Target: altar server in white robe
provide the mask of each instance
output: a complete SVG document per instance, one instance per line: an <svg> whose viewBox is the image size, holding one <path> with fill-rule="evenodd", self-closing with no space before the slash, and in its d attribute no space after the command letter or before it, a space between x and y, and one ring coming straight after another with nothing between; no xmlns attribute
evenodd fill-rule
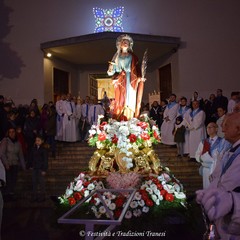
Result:
<svg viewBox="0 0 240 240"><path fill-rule="evenodd" d="M205 112L199 108L199 102L196 100L195 99L192 103L192 111L186 116L185 121L187 125L186 131L187 129L189 132L189 149L190 161L195 161L195 154L197 150L199 144L202 140L206 138L205 118L206 118Z"/></svg>
<svg viewBox="0 0 240 240"><path fill-rule="evenodd" d="M79 96L77 99L76 110L76 119L75 117L76 125L76 131L77 141L80 141L81 140L80 129L80 123L82 108L82 100Z"/></svg>
<svg viewBox="0 0 240 240"><path fill-rule="evenodd" d="M76 130L76 120L75 122L76 112L75 103L72 101L71 94L67 94L67 98L64 102L64 108L63 127L63 141L70 142L75 142L77 141Z"/></svg>
<svg viewBox="0 0 240 240"><path fill-rule="evenodd" d="M176 101L176 96L175 94L171 94L169 100L169 102L167 106L164 111L163 116L164 121L163 122L161 126L161 141L163 144L170 145L176 145L175 141L174 143L174 138L173 131L175 123L175 120L177 116L179 105Z"/></svg>
<svg viewBox="0 0 240 240"><path fill-rule="evenodd" d="M222 156L223 152L228 150L230 148L231 144L229 142L228 146L227 144L222 143L227 141L217 135L218 127L216 123L212 122L210 122L207 126L207 134L210 136L201 142L200 143L196 152L195 157L198 162L202 164L199 170L200 175L202 175L203 179L203 188L205 189L209 186L210 182L209 178L213 171L214 171L217 161L218 158Z"/></svg>
<svg viewBox="0 0 240 240"><path fill-rule="evenodd" d="M191 109L191 108L187 106L187 98L185 97L181 97L180 99L178 112L177 116L182 116L183 119L185 119L188 114L189 116ZM184 156L188 156L189 152L189 131L185 131L185 142L183 144L183 150ZM183 123L186 128L187 126L187 124L184 120Z"/></svg>
<svg viewBox="0 0 240 240"><path fill-rule="evenodd" d="M104 110L102 106L103 105L98 104L98 99L95 97L93 101L93 105L90 106L88 117L88 122L89 120L90 125L97 125L98 121L98 116L100 115L104 115Z"/></svg>
<svg viewBox="0 0 240 240"><path fill-rule="evenodd" d="M56 135L55 139L59 141L63 141L63 124L64 108L64 102L66 98L66 95L64 94L62 95L61 96L59 100L57 100L56 105L56 110L57 114L56 121L56 129L57 127Z"/></svg>

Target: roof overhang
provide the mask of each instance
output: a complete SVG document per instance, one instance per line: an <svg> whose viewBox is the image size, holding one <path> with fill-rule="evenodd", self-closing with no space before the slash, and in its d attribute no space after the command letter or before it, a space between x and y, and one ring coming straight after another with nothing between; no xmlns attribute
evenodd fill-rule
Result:
<svg viewBox="0 0 240 240"><path fill-rule="evenodd" d="M41 48L45 53L50 52L52 55L54 57L75 65L80 69L95 69L104 68L106 69L108 65L108 61L110 61L116 51L116 40L119 35L124 34L128 34L132 37L134 42L133 49L134 53L138 56L140 61L146 49L148 49L148 71L154 70L167 58L171 55L176 52L180 45L180 38L176 37L171 37L151 35L140 34L130 33L108 32L101 32L103 33L98 33L74 37L52 41L46 42L41 44Z"/></svg>

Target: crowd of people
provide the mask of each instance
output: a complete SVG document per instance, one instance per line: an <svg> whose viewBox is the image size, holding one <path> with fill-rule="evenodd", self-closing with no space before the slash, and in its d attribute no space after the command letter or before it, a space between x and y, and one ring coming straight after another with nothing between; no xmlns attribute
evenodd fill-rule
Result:
<svg viewBox="0 0 240 240"><path fill-rule="evenodd" d="M159 128L161 133L161 139L162 143L173 147L177 145L179 157L188 156L190 161L196 161L196 152L200 143L208 136L207 129L209 123L216 123L217 135L222 138L224 138L224 134L222 131L222 123L226 114L234 111L234 109L239 109L240 105L240 96L239 92L232 92L230 100L224 96L221 89L217 89L216 94L211 94L209 98L205 100L199 96L197 92L193 92L193 97L188 101L186 97L182 96L178 100L176 94L171 94L168 100L162 100L159 105L158 101L154 101L149 111L145 105L144 109L144 113L148 114L155 121Z"/></svg>

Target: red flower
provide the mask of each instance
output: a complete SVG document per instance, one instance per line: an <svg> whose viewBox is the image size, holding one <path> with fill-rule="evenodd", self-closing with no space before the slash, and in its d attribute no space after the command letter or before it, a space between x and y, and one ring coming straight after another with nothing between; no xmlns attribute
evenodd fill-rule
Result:
<svg viewBox="0 0 240 240"><path fill-rule="evenodd" d="M149 140L150 138L149 134L144 132L140 135L143 140Z"/></svg>
<svg viewBox="0 0 240 240"><path fill-rule="evenodd" d="M141 127L141 128L145 130L148 126L148 123L144 122L139 122L137 125Z"/></svg>
<svg viewBox="0 0 240 240"><path fill-rule="evenodd" d="M149 199L148 193L146 192L147 191L142 189L140 190L139 191L141 195L143 200L145 201Z"/></svg>
<svg viewBox="0 0 240 240"><path fill-rule="evenodd" d="M119 117L119 121L127 121L128 120L126 116L124 115L122 115Z"/></svg>
<svg viewBox="0 0 240 240"><path fill-rule="evenodd" d="M156 140L160 140L158 133L155 131L154 130L153 135Z"/></svg>
<svg viewBox="0 0 240 240"><path fill-rule="evenodd" d="M124 199L122 198L118 198L118 200L117 198L115 202L116 206L117 207L122 207L124 203Z"/></svg>
<svg viewBox="0 0 240 240"><path fill-rule="evenodd" d="M69 205L72 206L76 204L76 202L75 198L71 197L69 198L68 199Z"/></svg>
<svg viewBox="0 0 240 240"><path fill-rule="evenodd" d="M105 125L108 123L106 122L102 122L100 126L99 127L100 130L103 130Z"/></svg>
<svg viewBox="0 0 240 240"><path fill-rule="evenodd" d="M147 206L152 207L154 204L152 200L150 199L148 199L145 201Z"/></svg>
<svg viewBox="0 0 240 240"><path fill-rule="evenodd" d="M95 177L91 178L91 181L93 182L99 179L98 177Z"/></svg>
<svg viewBox="0 0 240 240"><path fill-rule="evenodd" d="M73 196L76 201L78 201L82 199L82 195L78 192L75 192Z"/></svg>
<svg viewBox="0 0 240 240"><path fill-rule="evenodd" d="M174 198L173 194L169 193L166 193L165 198L167 201L171 202L175 199Z"/></svg>
<svg viewBox="0 0 240 240"><path fill-rule="evenodd" d="M106 134L103 132L98 135L98 139L99 141L103 141L106 140Z"/></svg>
<svg viewBox="0 0 240 240"><path fill-rule="evenodd" d="M114 213L115 217L119 218L122 212L120 209L116 210Z"/></svg>
<svg viewBox="0 0 240 240"><path fill-rule="evenodd" d="M130 134L129 137L130 142L132 143L136 142L137 138L137 136L133 134Z"/></svg>
<svg viewBox="0 0 240 240"><path fill-rule="evenodd" d="M87 181L83 183L84 187L87 187L90 183L91 182Z"/></svg>
<svg viewBox="0 0 240 240"><path fill-rule="evenodd" d="M162 196L165 196L167 192L166 190L162 189L160 192Z"/></svg>
<svg viewBox="0 0 240 240"><path fill-rule="evenodd" d="M163 188L162 184L158 183L156 185L159 190L162 190Z"/></svg>
<svg viewBox="0 0 240 240"><path fill-rule="evenodd" d="M112 143L117 144L118 140L117 136L114 134L114 137L112 139Z"/></svg>

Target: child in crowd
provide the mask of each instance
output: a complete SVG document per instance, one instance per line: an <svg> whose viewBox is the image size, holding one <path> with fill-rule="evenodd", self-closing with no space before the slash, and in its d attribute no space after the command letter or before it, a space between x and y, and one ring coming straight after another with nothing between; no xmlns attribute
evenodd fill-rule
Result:
<svg viewBox="0 0 240 240"><path fill-rule="evenodd" d="M25 160L26 160L27 154L27 146L24 135L22 129L22 127L21 126L17 126L16 129L16 135L19 142L21 146L22 150Z"/></svg>
<svg viewBox="0 0 240 240"><path fill-rule="evenodd" d="M45 180L46 172L48 168L48 154L47 150L44 146L44 140L42 136L41 135L37 135L35 139L35 143L32 149L30 157L29 162L30 169L32 169L32 176L33 192L33 196L32 201L34 202L36 201L41 202L45 201ZM39 188L39 193L38 190L38 186Z"/></svg>
<svg viewBox="0 0 240 240"><path fill-rule="evenodd" d="M183 157L184 149L183 150L183 145L185 141L185 133L186 129L183 123L183 119L182 116L178 116L175 121L175 125L173 133L174 137L174 142L176 142L178 153L178 157Z"/></svg>

